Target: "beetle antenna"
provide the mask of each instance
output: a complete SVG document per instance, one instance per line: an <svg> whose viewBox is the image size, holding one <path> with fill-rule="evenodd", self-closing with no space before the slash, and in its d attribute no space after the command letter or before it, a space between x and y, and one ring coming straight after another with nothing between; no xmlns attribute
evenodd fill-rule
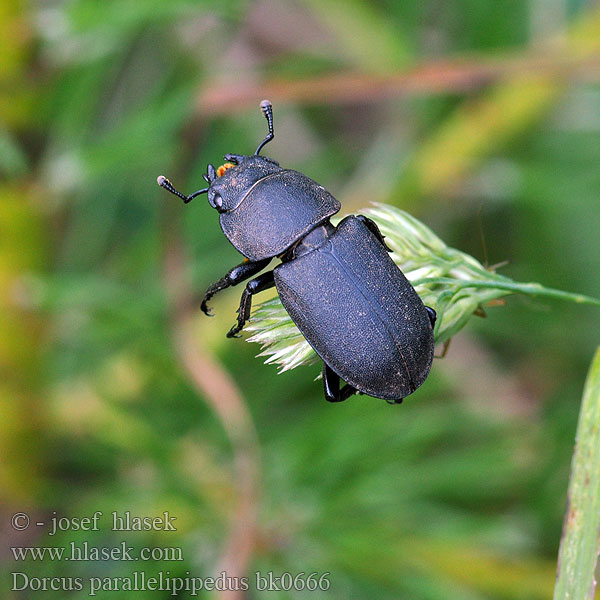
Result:
<svg viewBox="0 0 600 600"><path fill-rule="evenodd" d="M158 185L162 187L168 191L182 199L186 203L190 202L194 198L199 195L207 192L209 188L204 188L193 193L187 196L178 191L165 176L162 175L157 178Z"/></svg>
<svg viewBox="0 0 600 600"><path fill-rule="evenodd" d="M271 102L268 100L263 100L260 104L261 111L267 120L268 124L268 129L269 133L265 138L259 145L255 153L255 156L258 156L262 148L269 142L274 138L273 117L273 110Z"/></svg>

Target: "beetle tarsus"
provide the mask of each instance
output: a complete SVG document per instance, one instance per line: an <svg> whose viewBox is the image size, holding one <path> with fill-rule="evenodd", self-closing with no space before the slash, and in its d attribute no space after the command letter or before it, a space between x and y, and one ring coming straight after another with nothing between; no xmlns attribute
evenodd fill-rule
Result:
<svg viewBox="0 0 600 600"><path fill-rule="evenodd" d="M386 399L386 402L391 405L395 405L400 404L403 402L403 398L400 398L396 399Z"/></svg>
<svg viewBox="0 0 600 600"><path fill-rule="evenodd" d="M443 359L446 355L450 346L451 340L453 338L449 338L443 343L442 350L441 354L437 355L434 355L434 358Z"/></svg>
<svg viewBox="0 0 600 600"><path fill-rule="evenodd" d="M241 316L243 310L242 304L246 304L245 303L243 294L239 309L235 310L238 315L236 324L232 326L230 330L227 332L226 337L229 338L240 338L239 332L241 331L245 323L245 322ZM245 289L244 293L247 291Z"/></svg>
<svg viewBox="0 0 600 600"><path fill-rule="evenodd" d="M239 307L237 311L238 315L237 324L227 333L227 337L233 337L241 331L250 316L252 297L255 294L275 286L273 271L268 271L249 281L246 286L242 294Z"/></svg>
<svg viewBox="0 0 600 600"><path fill-rule="evenodd" d="M328 402L340 402L344 401L357 392L357 389L346 383L340 390L340 377L324 362L322 374L325 398Z"/></svg>
<svg viewBox="0 0 600 600"><path fill-rule="evenodd" d="M226 335L227 338L240 338L239 332L241 331L245 323L245 321L241 315L245 312L245 307L248 301L249 295L245 293L248 290L244 290L240 304L240 307L235 311L238 315L237 319L237 323L233 326L231 328Z"/></svg>
<svg viewBox="0 0 600 600"><path fill-rule="evenodd" d="M212 317L214 317L214 315L211 308L207 306L207 302L210 298L209 299L206 295L201 303L201 309L203 313L207 316Z"/></svg>
<svg viewBox="0 0 600 600"><path fill-rule="evenodd" d="M437 315L436 311L432 308L428 306L424 306L428 314L431 324L432 328L434 327L437 319Z"/></svg>
<svg viewBox="0 0 600 600"><path fill-rule="evenodd" d="M240 338L239 332L242 328L239 328L239 323L235 325L234 325L226 335L227 338Z"/></svg>

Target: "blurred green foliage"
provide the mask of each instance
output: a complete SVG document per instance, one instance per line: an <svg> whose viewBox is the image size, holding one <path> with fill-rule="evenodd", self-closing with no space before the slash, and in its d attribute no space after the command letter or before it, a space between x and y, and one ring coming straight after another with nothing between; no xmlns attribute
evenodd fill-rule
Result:
<svg viewBox="0 0 600 600"><path fill-rule="evenodd" d="M182 271L198 294L241 259L219 231L217 216L201 198L184 208L155 185L162 172L188 192L200 186L207 161L218 164L224 152L251 153L265 133L257 102L274 90L276 136L267 153L321 182L351 211L381 200L409 209L448 243L490 264L509 260L502 272L513 278L600 297L600 169L600 90L597 67L600 15L592 2L467 0L414 2L364 1L243 2L120 0L29 3L7 0L0 5L0 172L4 178L0 201L0 303L1 309L0 485L3 516L22 510L46 520L50 515L85 516L97 511L176 516L178 531L127 534L130 546L181 546L185 561L144 563L145 571L207 577L216 571L238 500L239 474L232 462L231 431L192 379L175 345L164 259L176 239L188 254ZM249 571L331 572L331 590L313 598L500 599L549 598L552 592L575 428L585 373L598 339L600 314L592 307L516 298L470 322L418 392L398 408L364 396L333 406L324 402L314 367L281 374L254 357L257 347L223 337L233 321L240 292L231 289L214 299L215 318L191 320L197 344L234 378L252 417L260 445L259 518ZM431 61L412 93L358 86L362 100L336 86L318 100L302 101L285 89L300 89L309 97L319 78L353 74L358 82L390 77ZM140 563L31 562L16 569L38 575L121 577L140 568ZM96 532L64 532L51 538L35 528L6 534L8 545L62 545L74 540L94 546L118 545L124 535L105 528ZM456 89L445 69L454 57L474 73L484 64L511 65ZM148 597L150 593L103 592L97 598Z"/></svg>

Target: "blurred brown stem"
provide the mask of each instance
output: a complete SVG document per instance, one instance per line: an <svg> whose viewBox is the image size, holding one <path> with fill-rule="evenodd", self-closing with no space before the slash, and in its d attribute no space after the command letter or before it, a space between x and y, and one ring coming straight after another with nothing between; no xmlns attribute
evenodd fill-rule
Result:
<svg viewBox="0 0 600 600"><path fill-rule="evenodd" d="M237 506L231 516L228 536L217 567L217 575L223 570L228 577L246 577L256 537L260 490L260 458L258 441L254 424L246 403L232 379L221 366L203 348L198 336L194 334L193 319L195 308L193 302L194 296L184 275L186 261L183 247L172 226L168 228L164 278L169 301L173 338L177 355L189 379L198 392L207 402L220 421L233 448L235 481L238 497ZM230 600L246 597L244 591L222 591L218 597Z"/></svg>
<svg viewBox="0 0 600 600"><path fill-rule="evenodd" d="M598 54L565 51L564 47L557 47L559 51L494 58L480 57L437 60L417 66L404 72L384 74L357 72L332 73L311 78L288 80L275 78L270 80L241 83L237 80L220 84L214 81L204 86L198 96L197 111L202 115L228 114L233 111L254 108L258 98L267 97L278 105L287 102L302 103L339 104L377 101L409 95L441 93L463 93L481 89L506 78L527 75L549 75L558 77L580 75L597 79L600 74L598 67Z"/></svg>

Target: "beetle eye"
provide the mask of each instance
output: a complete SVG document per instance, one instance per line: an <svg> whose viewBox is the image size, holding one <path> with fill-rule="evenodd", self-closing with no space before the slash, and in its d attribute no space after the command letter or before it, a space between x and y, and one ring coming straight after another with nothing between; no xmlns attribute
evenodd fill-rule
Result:
<svg viewBox="0 0 600 600"><path fill-rule="evenodd" d="M217 193L215 193L209 200L210 205L214 208L219 212L223 212L223 201L221 195Z"/></svg>

